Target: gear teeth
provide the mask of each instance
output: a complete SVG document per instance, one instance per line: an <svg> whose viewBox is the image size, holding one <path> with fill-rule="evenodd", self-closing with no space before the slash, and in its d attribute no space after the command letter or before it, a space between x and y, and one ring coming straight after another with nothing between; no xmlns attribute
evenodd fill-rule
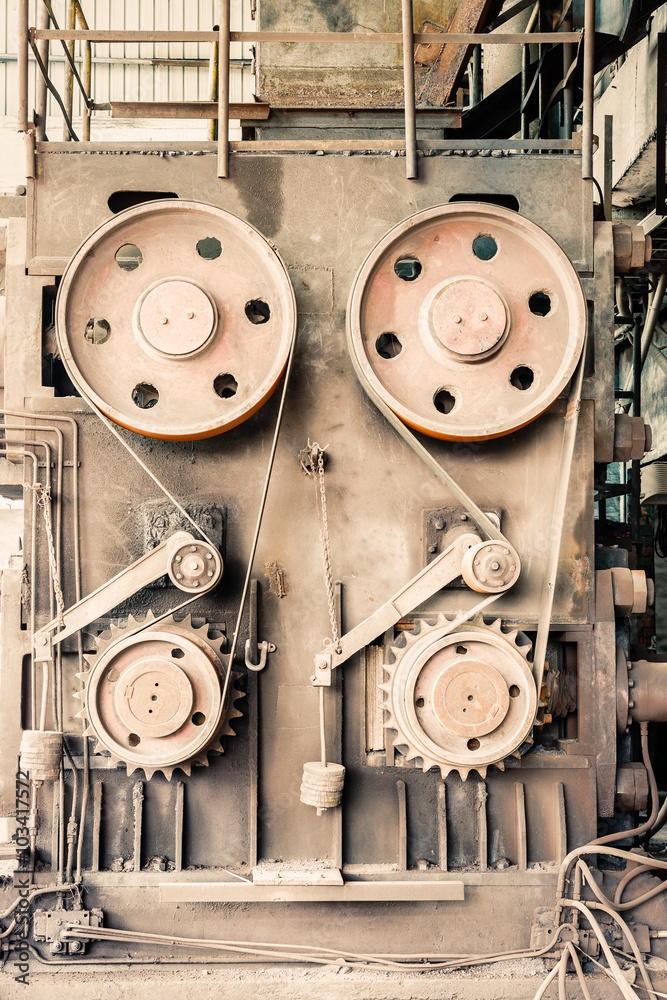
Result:
<svg viewBox="0 0 667 1000"><path fill-rule="evenodd" d="M75 713L75 718L86 719L86 714L85 709L81 709L79 712Z"/></svg>
<svg viewBox="0 0 667 1000"><path fill-rule="evenodd" d="M157 769L158 768L152 768L144 766L143 767L134 769L137 770L143 770L146 780L150 780L153 776ZM128 773L129 775L129 770Z"/></svg>
<svg viewBox="0 0 667 1000"><path fill-rule="evenodd" d="M85 691L83 690L78 690L74 692L73 693L73 697L79 700L83 700L85 696Z"/></svg>
<svg viewBox="0 0 667 1000"><path fill-rule="evenodd" d="M487 627L500 634L503 634L502 629L502 622L500 618L498 618L491 622Z"/></svg>
<svg viewBox="0 0 667 1000"><path fill-rule="evenodd" d="M482 780L486 779L488 767L484 765L477 767L473 769L477 771L477 772Z"/></svg>
<svg viewBox="0 0 667 1000"><path fill-rule="evenodd" d="M96 737L97 735L93 729L90 725L83 731L83 736ZM96 750L97 753L100 750ZM85 714L83 717L85 718Z"/></svg>
<svg viewBox="0 0 667 1000"><path fill-rule="evenodd" d="M84 681L88 678L89 671L85 671L75 673L76 678L82 681Z"/></svg>
<svg viewBox="0 0 667 1000"><path fill-rule="evenodd" d="M499 770L503 772L504 772L506 768L504 759L495 763L495 767Z"/></svg>
<svg viewBox="0 0 667 1000"><path fill-rule="evenodd" d="M187 761L177 765L187 776L191 776L191 762ZM173 768L172 768L168 777L168 780L171 780L171 776L173 772Z"/></svg>
<svg viewBox="0 0 667 1000"><path fill-rule="evenodd" d="M138 770L144 770L140 765L128 762L126 762L127 775L130 776Z"/></svg>
<svg viewBox="0 0 667 1000"><path fill-rule="evenodd" d="M519 760L521 760L521 755L518 750L512 752L511 756Z"/></svg>
<svg viewBox="0 0 667 1000"><path fill-rule="evenodd" d="M463 782L467 781L469 775L472 768L458 767L460 768L452 768L452 770L457 770L459 774L461 779Z"/></svg>

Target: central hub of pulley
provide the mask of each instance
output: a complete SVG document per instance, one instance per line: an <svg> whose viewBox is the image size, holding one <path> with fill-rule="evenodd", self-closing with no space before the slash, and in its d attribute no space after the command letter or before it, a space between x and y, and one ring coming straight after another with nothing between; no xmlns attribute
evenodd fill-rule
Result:
<svg viewBox="0 0 667 1000"><path fill-rule="evenodd" d="M491 665L480 660L471 660L460 663L449 663L432 688L433 710L443 726L460 735L470 737L484 736L497 728L506 717L510 702L508 686L500 672Z"/></svg>
<svg viewBox="0 0 667 1000"><path fill-rule="evenodd" d="M178 358L189 356L202 349L210 339L217 325L217 312L214 304L206 292L194 282L181 278L160 280L146 291L138 301L135 313L135 326L139 340L164 356Z"/></svg>
<svg viewBox="0 0 667 1000"><path fill-rule="evenodd" d="M165 658L151 658L138 662L124 673L122 682L116 685L115 702L118 716L132 732L144 736L168 736L177 731L190 716L194 702L193 688L187 675L176 663Z"/></svg>
<svg viewBox="0 0 667 1000"><path fill-rule="evenodd" d="M496 350L506 337L509 326L508 308L502 296L486 282L472 277L462 277L447 282L436 288L429 298L428 325L438 342L461 361L481 360Z"/></svg>

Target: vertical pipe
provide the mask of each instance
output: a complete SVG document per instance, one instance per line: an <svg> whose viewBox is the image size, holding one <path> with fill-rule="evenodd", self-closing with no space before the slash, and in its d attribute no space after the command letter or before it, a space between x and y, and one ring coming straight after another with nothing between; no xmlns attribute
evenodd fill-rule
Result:
<svg viewBox="0 0 667 1000"><path fill-rule="evenodd" d="M583 179L593 179L593 122L594 104L593 100L594 90L595 32L595 0L585 0L584 17L584 54L583 77L582 174Z"/></svg>
<svg viewBox="0 0 667 1000"><path fill-rule="evenodd" d="M84 69L83 84L87 97L91 98L92 80L92 46L90 41L86 41L84 45ZM84 141L90 141L91 113L90 107L87 103L83 110L83 137ZM85 30L89 28L79 0L75 0L75 15L80 27Z"/></svg>
<svg viewBox="0 0 667 1000"><path fill-rule="evenodd" d="M143 782L137 782L133 788L134 835L133 856L133 870L138 873L141 869L141 853L144 797L143 788Z"/></svg>
<svg viewBox="0 0 667 1000"><path fill-rule="evenodd" d="M523 108L528 90L528 77L530 69L530 45L522 45L522 63L521 86L521 138L529 138L530 122L527 110ZM539 3L536 3L530 16L526 29L526 33L531 33L535 27L539 13Z"/></svg>
<svg viewBox="0 0 667 1000"><path fill-rule="evenodd" d="M184 803L184 782L180 779L176 784L175 825L175 871L182 872L183 852Z"/></svg>
<svg viewBox="0 0 667 1000"><path fill-rule="evenodd" d="M562 138L571 140L573 131L574 101L574 84L573 79L571 76L564 89L563 96L563 119ZM575 48L573 43L566 43L562 46L563 50L563 78L565 78L575 58ZM569 17L563 21L563 31L568 32L572 30L572 19Z"/></svg>
<svg viewBox="0 0 667 1000"><path fill-rule="evenodd" d="M414 69L413 9L411 0L402 0L403 73L404 77L405 138L406 170L406 179L414 179L418 178L417 159Z"/></svg>
<svg viewBox="0 0 667 1000"><path fill-rule="evenodd" d="M103 782L99 781L94 783L93 800L93 822L91 871L95 872L99 871L100 861L100 840Z"/></svg>
<svg viewBox="0 0 667 1000"><path fill-rule="evenodd" d="M218 98L219 74L219 42L214 42L211 47L211 51L209 65L209 75L208 80L209 94L208 99L212 102L217 102ZM218 124L217 119L211 119L208 124L208 139L213 142L217 137L217 132Z"/></svg>
<svg viewBox="0 0 667 1000"><path fill-rule="evenodd" d="M603 204L605 221L612 222L612 184L613 180L612 176L613 158L613 116L609 115L605 115L604 120L604 166L603 189Z"/></svg>
<svg viewBox="0 0 667 1000"><path fill-rule="evenodd" d="M46 82L41 73L37 72L36 81L35 109L36 117L36 133L38 141L46 141L47 93ZM37 27L41 29L48 29L50 25L50 16L45 5L41 1L38 5L37 22ZM49 40L42 40L37 43L38 52L47 72L49 65Z"/></svg>
<svg viewBox="0 0 667 1000"><path fill-rule="evenodd" d="M18 6L17 25L18 48L17 61L18 85L17 131L26 132L28 128L28 33L29 11L29 0L19 0Z"/></svg>
<svg viewBox="0 0 667 1000"><path fill-rule="evenodd" d="M472 84L470 98L470 105L474 106L480 103L482 99L482 49L481 45L474 45L471 63L472 73Z"/></svg>
<svg viewBox="0 0 667 1000"><path fill-rule="evenodd" d="M229 174L229 78L230 38L230 0L217 0L219 32L219 52L218 61L219 65L218 102L218 133L217 174L218 178L227 178Z"/></svg>
<svg viewBox="0 0 667 1000"><path fill-rule="evenodd" d="M656 190L655 211L656 215L661 216L667 215L666 192L666 153L667 131L667 33L662 32L658 34L657 65L656 123Z"/></svg>
<svg viewBox="0 0 667 1000"><path fill-rule="evenodd" d="M641 416L641 376L642 372L641 355L642 340L640 322L640 317L636 314L633 343L633 416ZM631 494L632 498L631 521L631 541L638 544L639 542L640 506L640 459L633 459L631 467Z"/></svg>
<svg viewBox="0 0 667 1000"><path fill-rule="evenodd" d="M64 102L66 111L70 121L72 123L73 107L73 75L70 63L66 59L64 73ZM69 30L75 29L76 25L76 9L74 0L68 0L67 5L65 24L65 28ZM69 131L67 124L63 120L63 141L69 141L71 137ZM75 44L73 40L65 43L73 59Z"/></svg>

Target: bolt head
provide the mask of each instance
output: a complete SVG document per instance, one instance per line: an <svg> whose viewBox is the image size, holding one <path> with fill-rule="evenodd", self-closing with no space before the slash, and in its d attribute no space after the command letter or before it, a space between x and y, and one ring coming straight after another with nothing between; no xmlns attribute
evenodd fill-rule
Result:
<svg viewBox="0 0 667 1000"><path fill-rule="evenodd" d="M160 322L162 325L166 325L168 322L168 318L163 316L161 317L160 318Z"/></svg>
<svg viewBox="0 0 667 1000"><path fill-rule="evenodd" d="M453 318L453 322L456 324L460 324L462 321L462 317L459 315L454 315Z"/></svg>
<svg viewBox="0 0 667 1000"><path fill-rule="evenodd" d="M479 318L481 322L485 322L488 318L487 314L485 313L480 313Z"/></svg>
<svg viewBox="0 0 667 1000"><path fill-rule="evenodd" d="M187 317L188 319L192 319L196 316L195 315L194 311L190 310L189 312L188 310Z"/></svg>
<svg viewBox="0 0 667 1000"><path fill-rule="evenodd" d="M500 564L496 561L494 561L491 565L491 569L495 571L496 571L500 568Z"/></svg>
<svg viewBox="0 0 667 1000"><path fill-rule="evenodd" d="M183 575L181 573L177 573L176 575L176 579L178 580L182 580L183 579Z"/></svg>
<svg viewBox="0 0 667 1000"><path fill-rule="evenodd" d="M191 552L196 552L197 548L197 546L195 545L190 545L189 550Z"/></svg>

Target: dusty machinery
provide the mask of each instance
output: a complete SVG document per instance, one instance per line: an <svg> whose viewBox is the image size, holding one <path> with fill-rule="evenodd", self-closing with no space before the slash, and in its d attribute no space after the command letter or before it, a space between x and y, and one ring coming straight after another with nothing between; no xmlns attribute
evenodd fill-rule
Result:
<svg viewBox="0 0 667 1000"><path fill-rule="evenodd" d="M627 847L652 783L646 723L666 719L664 666L634 656L628 622L650 604L650 583L622 548L596 546L593 478L611 462L637 460L651 441L642 418L614 416L613 288L624 239L642 269L651 253L636 233L594 220L592 189L575 140L539 157L498 144L495 155L453 156L451 137L421 149L418 180L405 177L406 157L389 155L391 142L309 155L242 143L221 182L213 144L176 144L157 158L149 150L37 143L27 219L9 221L4 409L5 477L26 484L26 550L3 575L0 799L5 816L18 816L16 841L33 911L31 941L54 961L159 956L166 935L202 957L264 955L267 920L284 953L346 962L373 955L528 950L559 956L568 942L596 955L595 934L570 922L565 893L577 855L601 833ZM660 899L635 908L638 927L658 926ZM656 827L657 792L652 784L650 814L640 832ZM311 936L326 921L326 949ZM642 884L654 885L653 868L641 867ZM230 945L228 906L238 902ZM113 214L120 193L132 206Z"/></svg>

